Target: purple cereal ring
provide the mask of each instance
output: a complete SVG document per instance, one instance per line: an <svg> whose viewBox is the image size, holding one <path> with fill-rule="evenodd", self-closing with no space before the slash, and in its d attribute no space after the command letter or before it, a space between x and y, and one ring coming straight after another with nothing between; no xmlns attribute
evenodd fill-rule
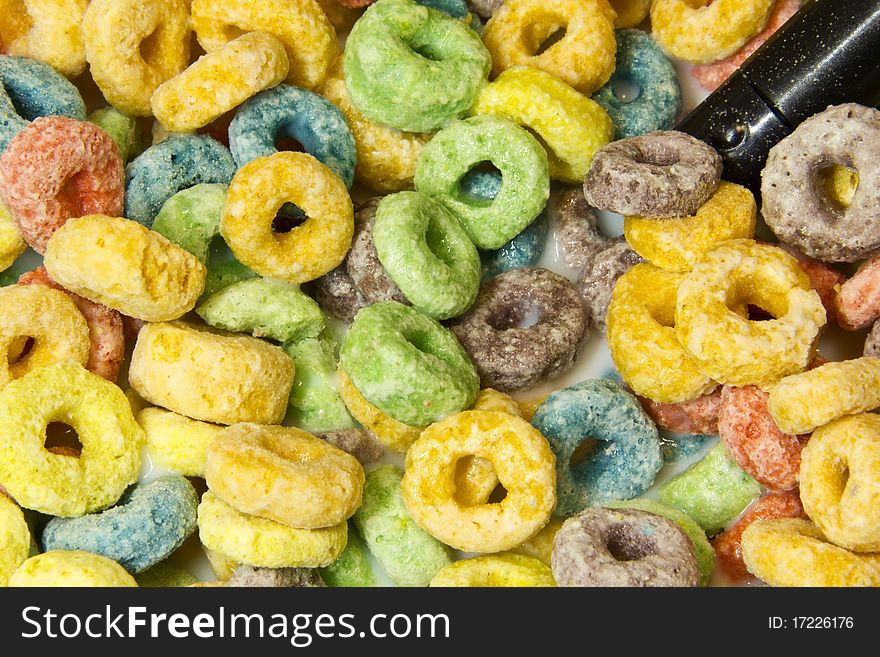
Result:
<svg viewBox="0 0 880 657"><path fill-rule="evenodd" d="M561 193L557 203L556 224L556 237L563 259L567 265L580 271L601 251L608 246L610 239L600 231L596 214L584 197L583 191L581 187L567 189Z"/></svg>
<svg viewBox="0 0 880 657"><path fill-rule="evenodd" d="M634 265L645 262L641 257L630 248L624 237L621 236L610 241L609 245L597 254L585 266L578 280L577 287L585 302L590 326L604 333L606 329L606 317L614 287L618 279Z"/></svg>

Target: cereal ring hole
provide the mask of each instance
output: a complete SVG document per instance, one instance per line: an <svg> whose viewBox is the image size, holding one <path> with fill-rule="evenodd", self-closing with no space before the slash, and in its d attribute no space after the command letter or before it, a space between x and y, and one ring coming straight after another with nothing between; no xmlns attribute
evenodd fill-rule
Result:
<svg viewBox="0 0 880 657"><path fill-rule="evenodd" d="M641 86L633 79L628 76L620 75L614 78L612 82L612 90L617 100L623 103L631 103L638 99L641 94Z"/></svg>
<svg viewBox="0 0 880 657"><path fill-rule="evenodd" d="M541 22L533 23L525 27L522 33L522 40L528 52L533 56L540 56L557 44L567 35L567 17L562 15L555 15L548 13Z"/></svg>
<svg viewBox="0 0 880 657"><path fill-rule="evenodd" d="M637 561L657 554L657 545L651 538L641 533L629 523L622 522L610 526L605 533L604 542L609 554L620 562Z"/></svg>
<svg viewBox="0 0 880 657"><path fill-rule="evenodd" d="M584 438L574 450L569 460L571 469L573 469L579 464L585 461L599 446L600 441L592 437L589 436Z"/></svg>
<svg viewBox="0 0 880 657"><path fill-rule="evenodd" d="M138 47L140 56L144 63L149 64L161 56L162 42L161 43L162 25L157 25L152 32L142 39Z"/></svg>
<svg viewBox="0 0 880 657"><path fill-rule="evenodd" d="M44 444L46 450L58 455L76 457L78 458L83 448L76 429L67 423L60 421L53 421L46 426Z"/></svg>
<svg viewBox="0 0 880 657"><path fill-rule="evenodd" d="M222 31L222 39L226 41L232 41L248 33L247 31L233 24L228 24L223 26Z"/></svg>
<svg viewBox="0 0 880 657"><path fill-rule="evenodd" d="M522 329L530 328L540 323L543 315L543 308L531 300L524 300L524 302L508 304L500 308L494 313L488 317L487 322L492 328L498 331L504 331L517 328Z"/></svg>
<svg viewBox="0 0 880 657"><path fill-rule="evenodd" d="M499 504L503 502L506 498L508 493L507 489L501 484L499 483L492 492L489 497L486 503L489 504Z"/></svg>
<svg viewBox="0 0 880 657"><path fill-rule="evenodd" d="M464 199L471 205L478 207L487 207L491 205L493 200L480 195L476 195L471 192L473 185L467 181L476 175L485 174L496 174L499 176L503 176L502 172L490 161L482 161L472 167L459 179L457 193L460 198Z"/></svg>
<svg viewBox="0 0 880 657"><path fill-rule="evenodd" d="M84 203L95 193L95 176L89 171L79 171L64 180L59 191L57 198L64 206L64 214L69 217L79 217L93 212L93 205Z"/></svg>
<svg viewBox="0 0 880 657"><path fill-rule="evenodd" d="M668 144L664 144L658 141L654 141L648 140L639 145L634 154L633 158L636 163L645 164L657 167L668 167L676 164L680 162L680 155L676 149L669 148Z"/></svg>
<svg viewBox="0 0 880 657"><path fill-rule="evenodd" d="M10 341L7 355L7 359L9 368L17 367L20 369L24 364L25 359L32 351L35 344L35 338L28 336L19 336Z"/></svg>
<svg viewBox="0 0 880 657"><path fill-rule="evenodd" d="M566 36L567 30L565 26L561 26L544 39L537 49L534 54L536 56L540 56L560 41Z"/></svg>
<svg viewBox="0 0 880 657"><path fill-rule="evenodd" d="M851 204L859 184L859 175L856 170L844 164L835 163L818 169L816 173L816 185L825 204L835 214L844 214Z"/></svg>

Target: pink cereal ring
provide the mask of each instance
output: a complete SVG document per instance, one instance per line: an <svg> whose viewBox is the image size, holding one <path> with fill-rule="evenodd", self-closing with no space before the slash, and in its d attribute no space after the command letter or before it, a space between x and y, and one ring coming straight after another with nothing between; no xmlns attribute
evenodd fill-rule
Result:
<svg viewBox="0 0 880 657"><path fill-rule="evenodd" d="M772 10L765 28L748 42L738 51L729 57L714 63L694 66L692 75L702 87L708 91L713 91L729 77L786 22L800 9L800 0L778 0Z"/></svg>
<svg viewBox="0 0 880 657"><path fill-rule="evenodd" d="M806 273L810 280L811 287L818 293L830 322L837 317L837 306L836 301L837 287L846 282L846 276L829 264L801 253L789 245L784 243L774 244L797 259L799 267Z"/></svg>
<svg viewBox="0 0 880 657"><path fill-rule="evenodd" d="M18 281L19 285L41 284L67 293L85 318L88 325L91 347L88 361L86 365L88 370L112 382L116 381L124 357L125 341L124 343L122 316L116 311L91 301L66 290L50 278L44 267L40 267L21 276Z"/></svg>
<svg viewBox="0 0 880 657"><path fill-rule="evenodd" d="M123 213L124 183L124 168L119 149L107 132L91 123L65 117L54 116L37 118L15 136L0 157L0 194L26 242L36 251L42 254L50 236L70 218L94 214L119 216Z"/></svg>
<svg viewBox="0 0 880 657"><path fill-rule="evenodd" d="M847 281L838 286L835 295L835 308L839 325L844 329L852 331L868 327L876 319L880 316L880 256L875 256L862 263L854 275Z"/></svg>
<svg viewBox="0 0 880 657"><path fill-rule="evenodd" d="M718 431L718 420L721 403L721 391L719 387L712 392L701 396L689 401L673 404L669 403L660 403L644 397L638 397L644 410L659 427L674 432L692 435L715 435Z"/></svg>

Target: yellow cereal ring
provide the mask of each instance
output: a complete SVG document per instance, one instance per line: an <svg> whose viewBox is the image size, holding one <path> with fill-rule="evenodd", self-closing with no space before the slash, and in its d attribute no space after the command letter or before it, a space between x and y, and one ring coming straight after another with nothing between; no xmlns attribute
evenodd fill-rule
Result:
<svg viewBox="0 0 880 657"><path fill-rule="evenodd" d="M483 89L471 111L472 115L491 114L505 118L527 127L539 136L547 151L551 178L580 185L588 172L594 153L611 141L614 135L614 124L604 109L588 97L576 91L566 83L544 71L528 67L517 67L505 71L494 81Z"/></svg>
<svg viewBox="0 0 880 657"><path fill-rule="evenodd" d="M463 411L428 427L408 451L401 492L408 510L418 524L437 539L455 548L475 552L499 552L515 547L535 534L548 522L556 502L556 479L555 460L546 439L526 421L510 414L487 411ZM491 461L501 484L508 493L500 503L464 506L455 498L455 473L458 460L471 454Z"/></svg>
<svg viewBox="0 0 880 657"><path fill-rule="evenodd" d="M549 566L536 558L515 554L499 554L479 556L451 563L436 573L428 586L435 587L555 587L556 583Z"/></svg>
<svg viewBox="0 0 880 657"><path fill-rule="evenodd" d="M880 557L856 554L827 542L820 530L807 520L799 519L776 519L753 521L743 532L741 543L742 556L749 572L772 586L838 587L867 586L875 587L880 586Z"/></svg>
<svg viewBox="0 0 880 657"><path fill-rule="evenodd" d="M615 14L606 0L507 0L490 18L483 33L484 43L492 55L494 76L513 66L524 65L540 69L559 78L581 93L590 95L606 83L614 71L616 46L613 21ZM538 55L542 45L561 28L566 29L563 38Z"/></svg>
<svg viewBox="0 0 880 657"><path fill-rule="evenodd" d="M88 552L55 550L32 557L23 563L12 575L9 580L9 587L137 587L136 581L121 565L109 558Z"/></svg>
<svg viewBox="0 0 880 657"><path fill-rule="evenodd" d="M348 31L363 13L361 8L350 8L342 5L336 0L316 0L335 29L341 31Z"/></svg>
<svg viewBox="0 0 880 657"><path fill-rule="evenodd" d="M19 506L4 494L0 493L0 588L7 586L10 575L23 563L27 560L30 551L31 537L28 525Z"/></svg>
<svg viewBox="0 0 880 657"><path fill-rule="evenodd" d="M162 466L185 476L204 477L208 447L223 427L205 422L194 420L170 411L152 407L141 410L135 416L145 434L147 447L151 456Z"/></svg>
<svg viewBox="0 0 880 657"><path fill-rule="evenodd" d="M198 509L198 521L200 540L208 548L238 562L254 566L271 568L294 567L306 567L311 568L327 566L338 558L346 546L348 523L344 521L333 527L307 530L291 528L273 521L243 514L221 500L209 491L204 494Z"/></svg>
<svg viewBox="0 0 880 657"><path fill-rule="evenodd" d="M229 186L220 226L221 233L238 260L261 275L297 284L316 279L340 265L351 245L354 226L353 206L347 189L339 177L311 155L295 152L279 152L267 157L256 158L238 170ZM302 208L308 218L305 222L286 233L274 233L272 225L278 211L288 201Z"/></svg>
<svg viewBox="0 0 880 657"><path fill-rule="evenodd" d="M674 315L679 286L684 276L662 270L650 264L637 264L617 280L607 314L607 340L615 366L623 379L636 393L662 403L676 403L692 400L708 392L716 386L715 382L701 372L696 362L678 341L674 327Z"/></svg>
<svg viewBox="0 0 880 657"><path fill-rule="evenodd" d="M478 396L470 410L494 411L506 413L521 417L522 415L519 405L513 398L506 394L492 388L480 389Z"/></svg>
<svg viewBox="0 0 880 657"><path fill-rule="evenodd" d="M221 48L232 39L246 32L259 31L270 34L282 43L289 61L289 72L285 73L288 83L313 90L321 83L338 49L335 30L320 4L313 0L217 0L192 0L192 21L199 42L206 51L211 52Z"/></svg>
<svg viewBox="0 0 880 657"><path fill-rule="evenodd" d="M650 12L653 35L664 49L673 56L695 63L709 63L732 55L765 27L775 0L713 0L709 5L705 1L683 0L653 0Z"/></svg>
<svg viewBox="0 0 880 657"><path fill-rule="evenodd" d="M71 360L83 365L87 363L90 351L89 330L85 319L67 294L42 285L13 285L0 288L0 356L0 389L31 371L49 364ZM33 338L32 348L25 356L19 356L25 345L21 339Z"/></svg>
<svg viewBox="0 0 880 657"><path fill-rule="evenodd" d="M209 562L216 577L221 581L225 581L231 578L235 570L238 566L239 562L208 548L204 548L205 555Z"/></svg>
<svg viewBox="0 0 880 657"><path fill-rule="evenodd" d="M520 414L523 418L530 422L539 406L545 401L548 395L547 394L528 400L519 402Z"/></svg>
<svg viewBox="0 0 880 657"><path fill-rule="evenodd" d="M149 99L160 85L187 68L190 55L190 32L187 0L91 0L83 24L86 57L89 63L91 75L106 99L117 109L134 116L149 116L152 112Z"/></svg>
<svg viewBox="0 0 880 657"><path fill-rule="evenodd" d="M404 424L383 413L364 398L351 382L345 371L341 367L337 370L340 396L353 417L368 430L373 433L384 446L396 452L405 453L411 444L417 440L423 428Z"/></svg>
<svg viewBox="0 0 880 657"><path fill-rule="evenodd" d="M782 432L794 435L808 433L838 417L870 411L880 406L880 358L866 356L848 361L827 363L808 371L786 377L772 388L768 402L768 409L774 421Z"/></svg>
<svg viewBox="0 0 880 657"><path fill-rule="evenodd" d="M856 552L880 552L880 415L868 413L841 418L815 431L801 454L800 479L800 495L806 513L831 542Z"/></svg>
<svg viewBox="0 0 880 657"><path fill-rule="evenodd" d="M128 486L137 481L143 435L132 414L127 400L119 388L75 363L69 361L40 368L9 384L0 394L0 483L21 506L55 516L74 517L106 508L116 502ZM75 430L83 447L79 457L51 453L45 449L46 427L53 422L66 423Z"/></svg>
<svg viewBox="0 0 880 657"><path fill-rule="evenodd" d="M556 534L563 525L564 519L553 517L544 528L535 535L512 550L512 552L536 558L540 560L549 566L551 564L551 560L553 545Z"/></svg>
<svg viewBox="0 0 880 657"><path fill-rule="evenodd" d="M357 458L298 428L241 423L222 430L209 448L205 471L206 482L214 494L241 512L267 519L298 529L316 529L330 527L345 521L360 506L364 482L364 471Z"/></svg>
<svg viewBox="0 0 880 657"><path fill-rule="evenodd" d="M22 253L26 250L27 245L21 236L19 231L6 206L0 200L0 272L4 271L9 268Z"/></svg>
<svg viewBox="0 0 880 657"><path fill-rule="evenodd" d="M753 195L748 189L722 180L716 193L692 216L659 219L647 217L629 216L624 219L624 234L632 249L649 262L663 269L674 272L688 272L697 260L720 243L729 239L754 237L756 218L756 205Z"/></svg>
<svg viewBox="0 0 880 657"><path fill-rule="evenodd" d="M289 65L283 44L272 36L261 32L253 32L244 35L201 57L184 71L160 85L151 96L151 108L157 120L170 132L186 132L202 128L263 90L276 86L286 77Z"/></svg>
<svg viewBox="0 0 880 657"><path fill-rule="evenodd" d="M611 6L615 11L617 15L614 22L615 29L619 29L635 27L642 23L648 15L652 0L609 0Z"/></svg>
<svg viewBox="0 0 880 657"><path fill-rule="evenodd" d="M330 70L319 92L341 109L355 139L356 151L355 179L380 193L390 193L412 189L416 165L423 147L430 139L429 135L405 132L377 123L366 117L355 107L350 98L343 74L341 55Z"/></svg>
<svg viewBox="0 0 880 657"><path fill-rule="evenodd" d="M86 61L81 25L89 0L2 0L0 4L0 28L3 50L6 54L24 56L43 61L68 77L79 75L85 69Z"/></svg>
<svg viewBox="0 0 880 657"><path fill-rule="evenodd" d="M27 56L27 35L33 23L24 3L24 0L0 0L0 48L6 53L12 55Z"/></svg>
<svg viewBox="0 0 880 657"><path fill-rule="evenodd" d="M70 220L53 234L46 247L44 265L51 278L68 290L118 311L125 315L153 322L176 319L192 309L203 290L206 273L205 266L194 256L156 232L127 219L102 215L90 215Z"/></svg>
<svg viewBox="0 0 880 657"><path fill-rule="evenodd" d="M209 588L226 587L228 586L227 582L223 581L206 581L204 582L196 582L188 585L188 588Z"/></svg>
<svg viewBox="0 0 880 657"><path fill-rule="evenodd" d="M739 239L725 242L706 254L683 279L679 287L675 318L675 331L679 341L695 360L700 370L715 381L740 386L747 385L770 386L786 376L804 370L812 359L819 330L826 322L825 312L818 294L811 288L809 279L793 257L776 247L758 244L751 240ZM741 308L746 304L755 304L777 319L763 321L750 321Z"/></svg>
<svg viewBox="0 0 880 657"><path fill-rule="evenodd" d="M134 389L147 401L192 418L214 423L231 425L240 422L255 422L263 424L280 424L285 414L294 375L294 363L281 348L252 337L197 329L182 322L147 324L141 329L131 359L129 380Z"/></svg>

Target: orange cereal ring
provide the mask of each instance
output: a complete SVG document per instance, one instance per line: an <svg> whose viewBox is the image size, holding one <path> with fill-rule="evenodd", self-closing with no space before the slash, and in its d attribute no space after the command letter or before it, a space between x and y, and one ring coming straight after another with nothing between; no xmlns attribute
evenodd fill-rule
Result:
<svg viewBox="0 0 880 657"><path fill-rule="evenodd" d="M3 46L7 54L23 56L43 61L66 76L76 76L83 72L86 62L81 25L89 0L4 0L0 5L0 16Z"/></svg>
<svg viewBox="0 0 880 657"><path fill-rule="evenodd" d="M485 44L492 56L494 77L512 66L524 65L540 69L559 78L575 89L588 96L604 85L614 71L616 44L613 21L616 14L606 0L507 0L492 16L482 33ZM542 46L563 28L565 36L542 52Z"/></svg>
<svg viewBox="0 0 880 657"><path fill-rule="evenodd" d="M230 184L220 224L221 233L237 260L262 275L297 284L316 279L341 264L351 245L354 228L353 206L347 188L338 176L311 155L295 152L279 152L270 156L257 158L239 169ZM277 212L288 201L302 208L308 218L305 223L285 233L274 233L273 224Z"/></svg>
<svg viewBox="0 0 880 657"><path fill-rule="evenodd" d="M115 382L124 359L125 343L123 332L122 316L116 311L66 290L50 278L43 266L21 276L17 283L21 285L40 284L66 293L86 320L89 330L90 350L86 368L90 371L110 381Z"/></svg>
<svg viewBox="0 0 880 657"><path fill-rule="evenodd" d="M488 411L463 411L428 427L408 450L401 492L408 511L420 526L440 541L458 549L482 553L497 552L513 548L531 537L547 524L556 502L556 478L555 459L546 439L526 421L510 414ZM457 462L465 456L478 456L491 462L507 495L501 502L465 506L455 498L455 475Z"/></svg>
<svg viewBox="0 0 880 657"><path fill-rule="evenodd" d="M0 195L27 243L38 253L44 253L49 237L70 218L96 213L117 216L122 215L125 179L123 164L119 149L108 133L92 123L59 116L37 118L18 133L0 156Z"/></svg>
<svg viewBox="0 0 880 657"><path fill-rule="evenodd" d="M289 70L286 74L286 82L309 89L315 89L322 81L338 50L335 30L320 4L313 0L216 0L192 0L192 21L199 42L204 49L209 52L219 49L232 39L246 32L259 31L272 35L282 43L289 61Z"/></svg>
<svg viewBox="0 0 880 657"><path fill-rule="evenodd" d="M777 246L796 258L801 269L808 275L812 287L819 295L829 320L837 319L836 297L838 293L838 289L846 280L846 276L830 265L814 258L805 255L786 244L780 242Z"/></svg>
<svg viewBox="0 0 880 657"><path fill-rule="evenodd" d="M85 365L89 356L89 329L85 319L69 297L62 292L41 286L7 286L0 289L0 353L0 389L31 371L57 362L72 361ZM23 354L28 337L33 340L31 349Z"/></svg>
<svg viewBox="0 0 880 657"><path fill-rule="evenodd" d="M875 256L863 262L853 276L835 287L834 306L840 327L850 331L860 330L869 326L880 316L880 256Z"/></svg>
<svg viewBox="0 0 880 657"><path fill-rule="evenodd" d="M190 32L187 0L91 0L83 22L85 48L91 75L106 99L117 109L134 116L151 116L150 98L157 87L186 68L190 58Z"/></svg>

